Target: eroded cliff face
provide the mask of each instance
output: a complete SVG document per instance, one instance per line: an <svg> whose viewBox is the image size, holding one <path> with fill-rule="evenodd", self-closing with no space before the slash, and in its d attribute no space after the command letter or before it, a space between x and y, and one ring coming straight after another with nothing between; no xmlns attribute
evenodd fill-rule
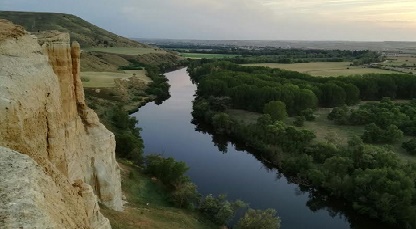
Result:
<svg viewBox="0 0 416 229"><path fill-rule="evenodd" d="M86 106L79 74L80 68L80 47L76 42L69 46L69 35L65 33L51 32L40 35L39 40L27 33L20 27L0 19L0 145L5 147L0 149L0 201L8 200L0 205L0 228L11 228L28 227L36 222L48 227L39 226L39 228L110 228L109 222L99 211L97 199L107 207L117 210L122 210L120 175L119 168L115 158L115 144L114 135L101 124L95 112ZM21 166L24 170L14 168L15 164ZM25 214L26 210L38 213L34 214Z"/></svg>

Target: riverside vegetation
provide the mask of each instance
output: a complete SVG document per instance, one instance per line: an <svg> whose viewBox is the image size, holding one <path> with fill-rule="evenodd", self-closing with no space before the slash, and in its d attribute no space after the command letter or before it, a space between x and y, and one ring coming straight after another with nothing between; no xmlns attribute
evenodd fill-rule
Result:
<svg viewBox="0 0 416 229"><path fill-rule="evenodd" d="M233 140L253 149L253 153L259 158L283 172L312 193L318 191L329 197L343 200L351 208L360 213L399 227L416 228L416 201L416 164L410 155L415 153L415 119L416 103L412 101L399 103L391 100L409 100L415 97L416 76L402 74L379 74L357 75L346 77L316 77L296 72L270 68L241 66L230 62L205 59L191 62L188 71L192 79L198 86L193 107L193 116L196 121L209 124L216 134L229 136ZM345 145L336 139L317 140L313 130L300 127L306 122L314 122L314 111L321 107L334 108L327 117L338 125L357 126L365 126L363 134L351 137ZM230 109L236 109L259 113L257 120L248 122L233 115ZM287 116L295 117L295 126L285 120ZM370 100L381 102L360 103Z"/></svg>
<svg viewBox="0 0 416 229"><path fill-rule="evenodd" d="M143 158L143 142L140 136L140 129L136 127L137 120L129 116L129 112L136 111L137 107L149 101L154 101L158 104L169 98L169 85L166 78L162 73L175 68L182 64L179 57L169 52L121 37L97 27L75 16L67 14L19 12L11 12L1 11L0 15L26 27L35 34L40 31L57 29L61 31L70 33L72 39L78 40L84 49L82 54L81 69L83 73L82 81L88 83L85 92L87 103L96 111L104 125L115 134L116 142L116 155L124 170L129 171L128 175L123 175L123 187L126 192L128 204L125 212L116 212L101 206L106 216L110 218L112 226L118 228L218 228L218 226L227 224L237 210L248 206L240 201L230 202L223 196L215 197L211 195L203 197L197 192L196 187L184 173L189 169L184 163L178 162L171 158L164 158L156 155ZM266 228L278 228L280 222L274 210L269 209L264 211L249 209L235 227L244 229L262 226ZM144 76L128 77L129 71L139 71L132 74L145 73L151 82L147 84L142 81ZM149 200L157 200L151 203L152 207L144 208L149 205ZM143 210L138 212L139 207Z"/></svg>
<svg viewBox="0 0 416 229"><path fill-rule="evenodd" d="M236 212L245 209L246 212L241 219L237 221L235 228L256 228L260 226L267 228L280 228L280 221L274 209L258 210L250 209L247 204L241 201L230 202L226 200L226 196L222 195L216 197L211 195L202 197L197 188L185 174L189 168L182 162L178 162L171 158L164 158L159 155L150 155L143 158L143 141L140 136L140 129L136 127L138 121L133 117L129 116L129 112L124 105L126 101L115 95L98 99L94 97L103 95L89 91L86 96L91 102L92 107L99 111L100 118L116 136L116 153L118 158L130 161L134 165L129 165L121 160L130 172L123 182L123 188L130 195L143 195L138 193L147 191L146 187L150 186L149 191L157 193L151 198L143 198L131 197L133 204L143 205L146 200L151 201L157 198L156 205L146 209L158 214L164 215L167 220L176 222L168 212L174 212L186 221L189 228L213 228L223 225L227 225L230 220L234 219ZM130 65L121 67L126 69L141 67L146 68L147 75L152 81L145 89L140 88L142 96L148 96L158 104L169 98L169 85L166 78L161 72L173 67L146 65L133 61ZM116 228L132 228L146 221L150 223L149 228L160 226L160 228L175 227L175 223L171 224L164 221L151 214L144 214L148 217L138 216L138 222L132 223L122 223L124 217L105 208L104 214L111 219L112 225ZM139 180L133 181L138 178L148 180L153 177L145 187L137 188L136 182L144 182ZM176 225L179 229L185 225ZM133 210L128 213L135 215ZM134 87L128 89L135 91ZM184 209L181 213L180 209Z"/></svg>

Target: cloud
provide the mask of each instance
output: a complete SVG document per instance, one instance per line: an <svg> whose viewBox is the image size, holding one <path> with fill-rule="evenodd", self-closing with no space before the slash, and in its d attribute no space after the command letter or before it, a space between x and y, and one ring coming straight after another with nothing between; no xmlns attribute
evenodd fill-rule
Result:
<svg viewBox="0 0 416 229"><path fill-rule="evenodd" d="M120 0L75 0L71 1L61 0L40 0L35 2L30 0L3 0L3 8L18 10L50 11L72 13L111 31L130 37L215 39L279 39L328 40L332 39L341 40L416 40L416 2L412 0L308 0Z"/></svg>

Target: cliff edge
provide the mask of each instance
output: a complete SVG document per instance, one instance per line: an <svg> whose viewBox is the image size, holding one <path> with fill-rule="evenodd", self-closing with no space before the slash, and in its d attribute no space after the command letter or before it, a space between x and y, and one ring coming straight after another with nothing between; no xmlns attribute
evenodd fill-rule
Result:
<svg viewBox="0 0 416 229"><path fill-rule="evenodd" d="M0 199L0 228L111 228L108 220L99 212L98 201L111 209L122 210L120 170L115 159L115 136L101 124L96 114L85 104L82 84L80 80L80 48L78 43L69 44L69 33L47 32L38 35L40 39L28 33L21 27L0 19L0 147Z"/></svg>

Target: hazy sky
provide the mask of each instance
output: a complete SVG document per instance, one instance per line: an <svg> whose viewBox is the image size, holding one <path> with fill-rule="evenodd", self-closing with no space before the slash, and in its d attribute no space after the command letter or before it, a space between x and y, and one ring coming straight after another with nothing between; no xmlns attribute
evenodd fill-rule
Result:
<svg viewBox="0 0 416 229"><path fill-rule="evenodd" d="M218 39L293 40L350 40L365 41L369 40L378 41L387 40L416 41L416 0L35 0L0 0L0 10L29 11L56 12L71 13L103 28L121 35L129 37L152 38Z"/></svg>

